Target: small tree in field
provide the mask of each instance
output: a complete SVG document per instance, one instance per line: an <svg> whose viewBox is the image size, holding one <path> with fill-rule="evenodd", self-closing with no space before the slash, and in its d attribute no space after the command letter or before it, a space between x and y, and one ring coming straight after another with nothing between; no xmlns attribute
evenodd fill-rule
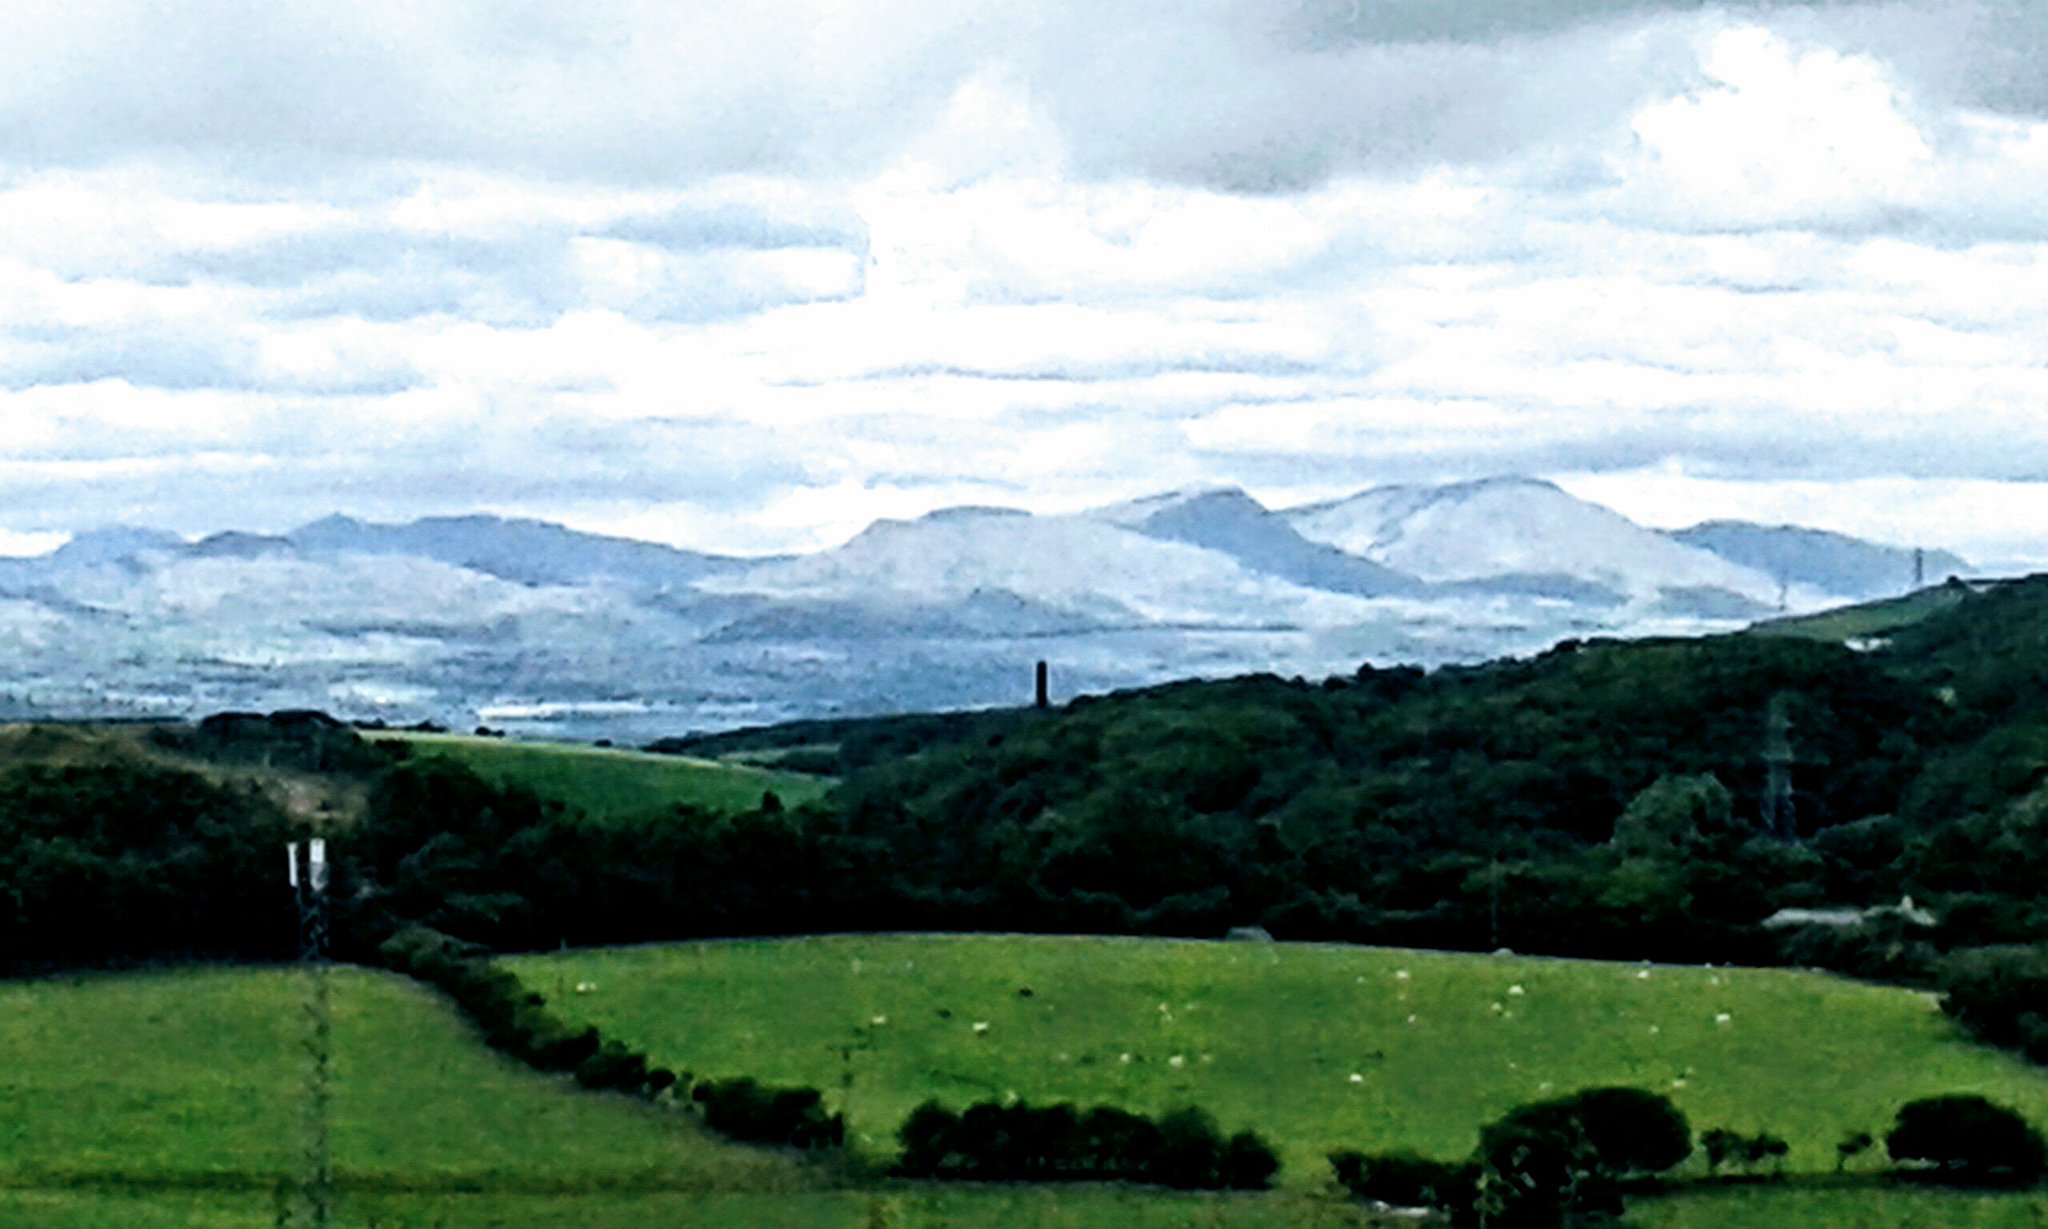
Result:
<svg viewBox="0 0 2048 1229"><path fill-rule="evenodd" d="M1893 1161L1960 1185L2015 1187L2035 1185L2048 1173L2048 1148L2039 1132L2015 1111L1974 1095L1949 1095L1913 1101L1900 1109L1895 1125L1885 1138L1886 1149Z"/></svg>
<svg viewBox="0 0 2048 1229"><path fill-rule="evenodd" d="M1836 1145L1837 1157L1836 1173L1843 1173L1850 1160L1867 1152L1875 1142L1869 1132L1857 1131L1847 1135Z"/></svg>

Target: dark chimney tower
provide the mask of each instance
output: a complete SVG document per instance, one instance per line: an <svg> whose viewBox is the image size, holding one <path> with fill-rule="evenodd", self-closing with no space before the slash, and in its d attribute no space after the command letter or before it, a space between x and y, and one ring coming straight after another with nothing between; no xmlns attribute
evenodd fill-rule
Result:
<svg viewBox="0 0 2048 1229"><path fill-rule="evenodd" d="M1041 660L1036 663L1036 708L1045 709L1049 707L1049 670L1047 661Z"/></svg>

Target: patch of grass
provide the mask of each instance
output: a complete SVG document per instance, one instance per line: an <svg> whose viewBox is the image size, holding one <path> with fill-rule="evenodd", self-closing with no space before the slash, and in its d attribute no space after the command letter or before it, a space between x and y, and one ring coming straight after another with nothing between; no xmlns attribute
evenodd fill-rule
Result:
<svg viewBox="0 0 2048 1229"><path fill-rule="evenodd" d="M692 758L569 744L531 743L469 736L382 732L372 736L380 740L403 739L415 752L452 758L498 786L521 785L541 797L566 804L601 822L639 822L662 818L673 805L686 804L730 814L756 807L769 790L790 806L820 798L835 783L827 778Z"/></svg>
<svg viewBox="0 0 2048 1229"><path fill-rule="evenodd" d="M104 1183L257 1189L296 1170L305 1059L301 979L286 970L200 969L161 974L0 982L0 1187ZM807 1179L782 1157L723 1144L686 1117L618 1097L579 1093L567 1079L540 1076L486 1050L444 1000L396 976L341 967L333 972L333 1158L339 1181L446 1186L468 1182L511 1182L572 1190L635 1183L773 1190Z"/></svg>
<svg viewBox="0 0 2048 1229"><path fill-rule="evenodd" d="M2033 1229L2048 1222L2048 1198L2037 1192L1994 1194L1900 1188L1810 1188L1758 1186L1695 1192L1630 1202L1628 1220L1642 1229L1785 1229L1796 1226L1818 1229Z"/></svg>
<svg viewBox="0 0 2048 1229"><path fill-rule="evenodd" d="M1750 628L1752 634L1835 642L1878 637L1920 623L1961 603L1969 591L1949 586L1932 586L1901 597L1826 610L1814 614L1767 621Z"/></svg>
<svg viewBox="0 0 2048 1229"><path fill-rule="evenodd" d="M1982 1092L2048 1123L2048 1075L1963 1038L1927 995L1799 972L1636 965L1320 946L1127 939L981 936L860 936L577 951L514 959L511 966L558 1005L677 1069L822 1087L848 1114L853 1139L886 1152L909 1109L930 1096L956 1106L990 1097L1114 1104L1149 1112L1195 1102L1230 1129L1257 1128L1282 1150L1289 1185L1321 1183L1329 1149L1411 1147L1442 1158L1467 1155L1481 1125L1513 1106L1592 1085L1629 1085L1669 1094L1699 1129L1770 1130L1791 1142L1790 1171L1831 1171L1836 1141L1853 1129L1881 1133L1903 1101L1939 1092Z"/></svg>
<svg viewBox="0 0 2048 1229"><path fill-rule="evenodd" d="M509 1198L493 1197L351 1199L342 1223L359 1223L349 1217L372 1217L390 1229L417 1225L456 1229L516 1226L520 1229L960 1229L970 1226L1024 1229L1330 1229L1383 1223L1360 1207L1306 1198L1207 1196L1105 1186L1099 1187L1021 1187L895 1188L871 1191L822 1191L780 1195L736 1194Z"/></svg>
<svg viewBox="0 0 2048 1229"><path fill-rule="evenodd" d="M1107 1187L896 1187L872 1191L539 1195L439 1193L340 1194L332 1223L339 1229L684 1229L961 1229L994 1225L1007 1229L1338 1229L1385 1224L1361 1207L1324 1199L1196 1195ZM0 1191L0 1225L61 1229L275 1229L277 1222L273 1196L208 1192L112 1192L93 1190Z"/></svg>

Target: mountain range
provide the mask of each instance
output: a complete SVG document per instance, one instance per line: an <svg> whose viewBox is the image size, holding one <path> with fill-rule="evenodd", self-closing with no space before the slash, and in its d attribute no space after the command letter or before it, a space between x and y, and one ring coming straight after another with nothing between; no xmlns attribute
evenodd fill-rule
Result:
<svg viewBox="0 0 2048 1229"><path fill-rule="evenodd" d="M970 506L874 524L841 546L807 555L747 558L699 553L532 521L473 514L385 525L332 515L278 536L227 530L198 540L131 526L85 531L45 557L0 560L0 711L10 715L184 715L227 708L321 707L347 716L634 740L785 718L1010 703L1028 696L1032 661L1048 660L1062 694L1253 670L1315 677L1395 660L1434 664L1533 651L1564 637L1697 632L1894 593L1970 570L1965 560L1802 528L1722 521L1661 533L1537 479L1505 478L1440 486L1384 486L1324 504L1274 511L1235 487L1176 492L1070 515Z"/></svg>

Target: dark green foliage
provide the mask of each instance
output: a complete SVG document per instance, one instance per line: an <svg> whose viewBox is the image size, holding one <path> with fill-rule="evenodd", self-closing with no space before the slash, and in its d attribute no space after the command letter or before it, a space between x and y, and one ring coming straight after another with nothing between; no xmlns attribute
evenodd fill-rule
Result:
<svg viewBox="0 0 2048 1229"><path fill-rule="evenodd" d="M298 834L279 808L262 793L213 783L198 774L149 763L115 761L73 764L25 764L0 771L0 968L17 969L144 960L208 958L273 959L290 956L296 947L296 914L283 875L283 847Z"/></svg>
<svg viewBox="0 0 2048 1229"><path fill-rule="evenodd" d="M1469 1208L1476 1197L1478 1167L1470 1162L1458 1164L1431 1160L1410 1152L1370 1155L1352 1151L1339 1151L1328 1156L1337 1181L1354 1197L1395 1207L1424 1207L1445 1210Z"/></svg>
<svg viewBox="0 0 2048 1229"><path fill-rule="evenodd" d="M1684 1162L1693 1153L1692 1133L1687 1119L1667 1097L1639 1089L1616 1087L1582 1091L1528 1111L1543 1116L1567 1116L1576 1120L1604 1167L1624 1176L1665 1172Z"/></svg>
<svg viewBox="0 0 2048 1229"><path fill-rule="evenodd" d="M1875 1141L1868 1132L1858 1131L1846 1134L1836 1145L1837 1158L1836 1173L1844 1172L1849 1161L1865 1153L1874 1145Z"/></svg>
<svg viewBox="0 0 2048 1229"><path fill-rule="evenodd" d="M821 1093L816 1089L766 1087L749 1078L697 1082L690 1095L702 1108L706 1125L735 1140L810 1150L837 1147L843 1143L845 1126L843 1116L825 1113Z"/></svg>
<svg viewBox="0 0 2048 1229"><path fill-rule="evenodd" d="M1083 1112L1063 1103L1041 1108L1022 1103L978 1102L959 1114L928 1101L913 1111L898 1133L904 1147L897 1170L907 1177L999 1181L1125 1180L1188 1189L1266 1190L1280 1166L1278 1155L1257 1133L1245 1131L1225 1139L1210 1116L1192 1107L1167 1112L1156 1121L1112 1107L1096 1107Z"/></svg>
<svg viewBox="0 0 2048 1229"><path fill-rule="evenodd" d="M2001 947L1974 949L1955 954L1943 963L1939 979L1943 1009L1975 1036L1990 1043L2019 1050L2036 1061L2048 1061L2048 951L2040 947Z"/></svg>
<svg viewBox="0 0 2048 1229"><path fill-rule="evenodd" d="M1479 1147L1470 1161L1458 1166L1403 1153L1369 1155L1348 1151L1330 1154L1336 1179L1356 1197L1396 1206L1436 1208L1449 1214L1453 1224L1548 1229L1595 1223L1621 1215L1624 1190L1678 1166L1692 1153L1692 1132L1683 1114L1664 1096L1631 1088L1598 1088L1518 1107L1482 1129ZM1709 1132L1710 1159L1723 1147L1722 1133Z"/></svg>
<svg viewBox="0 0 2048 1229"><path fill-rule="evenodd" d="M195 728L167 727L155 731L155 742L168 749L221 763L249 764L319 773L363 774L378 771L398 758L391 749L365 740L352 727L324 713L310 710L286 710L266 714L224 712L204 718Z"/></svg>
<svg viewBox="0 0 2048 1229"><path fill-rule="evenodd" d="M1945 1182L1970 1186L2015 1187L2036 1185L2048 1171L2048 1148L2039 1132L2016 1112L1975 1095L1949 1095L1914 1101L1900 1108L1895 1124L1884 1139L1891 1160Z"/></svg>

